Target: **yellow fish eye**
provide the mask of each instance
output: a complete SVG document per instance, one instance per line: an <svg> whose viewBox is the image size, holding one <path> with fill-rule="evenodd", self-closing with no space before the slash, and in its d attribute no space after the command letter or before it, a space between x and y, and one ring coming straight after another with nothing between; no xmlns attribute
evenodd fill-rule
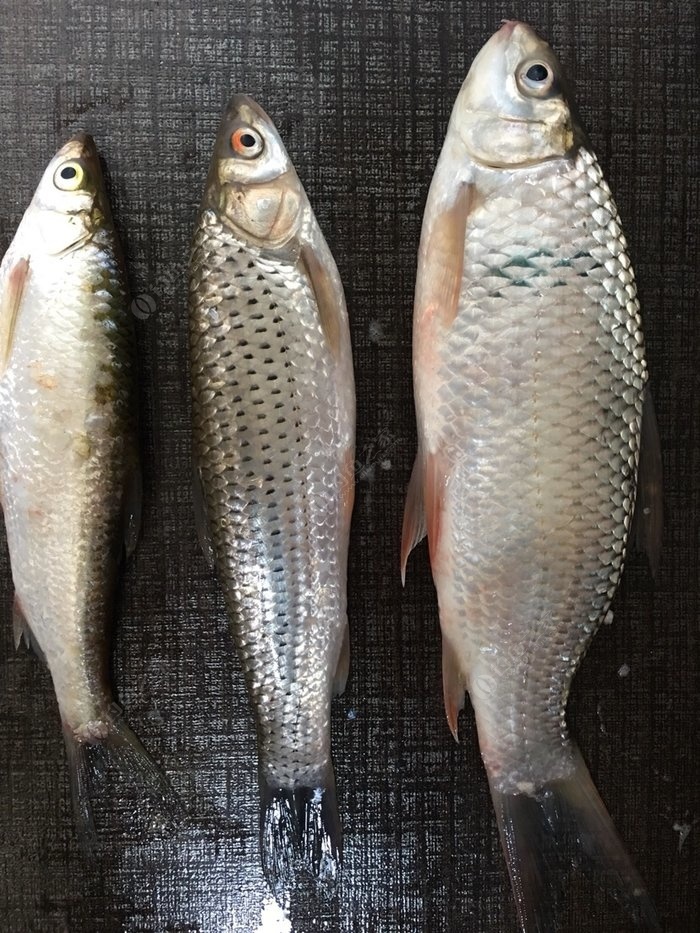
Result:
<svg viewBox="0 0 700 933"><path fill-rule="evenodd" d="M75 191L81 187L85 178L85 171L79 162L70 160L63 163L57 168L54 177L54 183L59 190L70 191Z"/></svg>

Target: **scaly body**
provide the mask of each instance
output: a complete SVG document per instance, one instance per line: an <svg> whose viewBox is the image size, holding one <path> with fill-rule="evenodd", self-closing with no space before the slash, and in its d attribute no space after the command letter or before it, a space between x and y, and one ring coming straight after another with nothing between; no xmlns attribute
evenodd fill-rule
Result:
<svg viewBox="0 0 700 933"><path fill-rule="evenodd" d="M270 245L230 218L223 197L210 180L194 241L190 293L190 339L193 383L195 463L205 519L205 551L211 552L224 593L257 722L263 807L262 845L265 868L274 887L285 880L299 843L317 875L334 875L339 842L330 747L330 700L339 666L341 690L347 666L346 562L353 485L354 397L347 318L336 268L295 175L288 170L280 200L295 198L294 218L281 243ZM276 140L274 127L249 99L239 98L223 121L226 145L235 123L246 120L269 146ZM309 811L284 839L279 827L296 821L300 805ZM236 163L236 152L229 149L226 159Z"/></svg>
<svg viewBox="0 0 700 933"><path fill-rule="evenodd" d="M90 241L74 251L58 256L31 251L28 279L16 328L9 364L0 383L0 484L17 604L50 668L63 722L78 733L103 720L111 700L106 677L106 626L114 591L114 575L108 571L121 549L123 500L126 478L136 464L132 361L132 329L125 303L125 286L109 234L100 229ZM17 249L8 254L8 268Z"/></svg>
<svg viewBox="0 0 700 933"><path fill-rule="evenodd" d="M420 319L416 323L419 418L428 449L438 451L449 479L442 504L442 522L434 561L444 639L461 659L478 696L474 700L489 764L507 789L553 777L564 761L559 751L566 738L564 714L570 680L590 638L606 613L620 575L634 502L645 367L640 318L634 282L614 204L593 156L582 148L575 157L532 170L495 173L473 166L471 176L481 198L468 220L458 312L448 333L423 346ZM438 359L434 371L420 366L425 352Z"/></svg>

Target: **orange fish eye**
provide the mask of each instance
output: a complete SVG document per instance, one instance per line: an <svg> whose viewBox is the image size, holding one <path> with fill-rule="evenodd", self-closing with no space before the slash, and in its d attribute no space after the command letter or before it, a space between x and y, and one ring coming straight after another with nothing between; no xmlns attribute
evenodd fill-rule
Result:
<svg viewBox="0 0 700 933"><path fill-rule="evenodd" d="M240 127L233 132L231 136L231 148L236 154L246 158L253 158L259 155L263 149L263 140L259 133L255 130L249 127Z"/></svg>

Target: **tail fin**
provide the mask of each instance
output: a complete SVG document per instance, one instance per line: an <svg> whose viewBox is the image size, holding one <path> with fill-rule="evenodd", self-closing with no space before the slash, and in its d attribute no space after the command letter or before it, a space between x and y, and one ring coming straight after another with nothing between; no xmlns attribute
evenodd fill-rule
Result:
<svg viewBox="0 0 700 933"><path fill-rule="evenodd" d="M301 786L290 789L270 784L265 778L261 779L261 814L260 845L264 873L274 894L280 896L290 890L298 874L311 876L322 890L331 892L335 886L342 857L342 831L338 815L333 769L330 764L323 778L316 786Z"/></svg>
<svg viewBox="0 0 700 933"><path fill-rule="evenodd" d="M99 846L94 816L94 805L107 795L106 780L109 774L137 785L144 790L157 809L159 817L169 823L179 822L184 814L182 804L165 777L121 715L119 708L113 703L112 713L105 720L92 724L89 735L79 736L71 729L63 727L69 767L71 791L78 840L84 852L90 854Z"/></svg>
<svg viewBox="0 0 700 933"><path fill-rule="evenodd" d="M573 749L574 772L568 778L551 781L530 793L504 793L490 786L499 829L516 903L522 933L544 933L556 929L557 906L573 864L581 863L583 870L600 882L602 887L626 907L640 926L660 933L661 927L649 895L625 848L599 795L581 755Z"/></svg>

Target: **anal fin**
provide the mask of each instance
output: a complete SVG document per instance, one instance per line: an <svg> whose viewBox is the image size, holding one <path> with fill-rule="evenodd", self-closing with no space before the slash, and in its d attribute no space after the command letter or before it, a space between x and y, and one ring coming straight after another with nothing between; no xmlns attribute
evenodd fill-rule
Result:
<svg viewBox="0 0 700 933"><path fill-rule="evenodd" d="M15 648L17 651L23 639L28 648L31 649L43 664L47 665L46 658L31 629L27 620L17 593L15 592L12 609L12 620Z"/></svg>
<svg viewBox="0 0 700 933"><path fill-rule="evenodd" d="M456 653L443 634L442 643L442 670L444 705L449 728L456 742L459 742L458 733L458 719L460 711L464 708L466 688Z"/></svg>

